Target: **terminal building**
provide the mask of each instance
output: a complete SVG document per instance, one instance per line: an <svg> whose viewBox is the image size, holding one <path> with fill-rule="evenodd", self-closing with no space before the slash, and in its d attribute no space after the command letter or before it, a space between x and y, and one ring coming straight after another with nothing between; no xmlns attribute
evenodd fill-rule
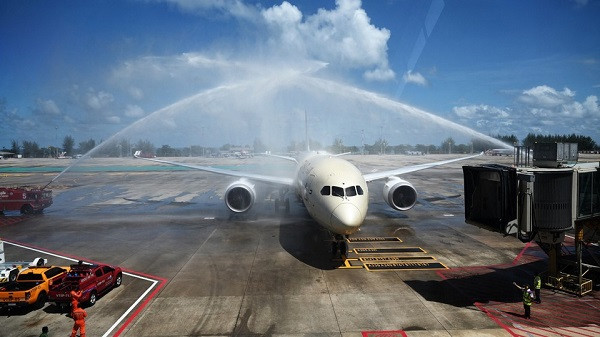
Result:
<svg viewBox="0 0 600 337"><path fill-rule="evenodd" d="M524 242L534 241L549 255L548 271L542 276L546 286L581 295L591 292L600 281L600 249L598 245L600 238L600 170L598 162L586 163L578 163L577 143L536 143L533 148L514 147L514 166L492 164L473 166L463 166L465 197L465 222L510 235L514 235Z"/></svg>

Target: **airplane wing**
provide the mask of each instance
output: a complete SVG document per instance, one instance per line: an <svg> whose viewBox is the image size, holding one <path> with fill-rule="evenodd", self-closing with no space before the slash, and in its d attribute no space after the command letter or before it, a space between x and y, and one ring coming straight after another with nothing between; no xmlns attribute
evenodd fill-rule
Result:
<svg viewBox="0 0 600 337"><path fill-rule="evenodd" d="M201 166L188 164L177 162L170 161L151 158L146 158L140 157L138 153L134 154L135 158L171 165L183 167L224 175L243 178L247 178L254 181L290 186L294 186L294 181L292 178L272 176L252 173L216 168L208 166Z"/></svg>
<svg viewBox="0 0 600 337"><path fill-rule="evenodd" d="M468 159L483 155L483 152L476 155L469 156L460 158L442 161L435 162L416 165L403 167L397 169L385 171L371 173L365 174L363 176L366 182L369 182L390 177L391 176L395 176L411 172L413 172L429 168L446 164L454 162Z"/></svg>

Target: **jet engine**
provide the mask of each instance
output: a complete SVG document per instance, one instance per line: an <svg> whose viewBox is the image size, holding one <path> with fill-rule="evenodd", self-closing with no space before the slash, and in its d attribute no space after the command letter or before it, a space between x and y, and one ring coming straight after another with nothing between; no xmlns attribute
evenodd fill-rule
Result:
<svg viewBox="0 0 600 337"><path fill-rule="evenodd" d="M387 204L394 209L401 211L405 211L411 209L417 201L417 192L411 183L397 177L389 177L383 188L383 197Z"/></svg>
<svg viewBox="0 0 600 337"><path fill-rule="evenodd" d="M227 206L231 211L239 213L248 211L253 205L256 199L256 193L254 185L250 182L244 179L240 179L227 187L224 197Z"/></svg>

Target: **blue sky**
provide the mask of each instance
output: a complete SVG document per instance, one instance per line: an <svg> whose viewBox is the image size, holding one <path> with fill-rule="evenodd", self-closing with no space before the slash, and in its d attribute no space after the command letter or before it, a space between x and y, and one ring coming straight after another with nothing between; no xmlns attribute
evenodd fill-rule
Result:
<svg viewBox="0 0 600 337"><path fill-rule="evenodd" d="M205 143L250 143L257 135L251 133L252 122L209 124L210 113L201 110L213 99L211 90L241 83L278 83L289 71L324 80L341 91L357 90L368 100L369 93L423 110L486 135L514 134L521 140L529 133L585 135L600 143L600 22L600 2L592 0L520 1L345 1L243 1L239 0L91 1L15 1L0 1L0 146L10 147L11 141L35 140L42 147L61 144L65 135L72 135L77 143L89 139L104 140L146 116L153 115L156 124L173 125L176 132L149 140L178 146ZM362 120L362 114L391 112L360 103L362 111L338 111L335 116L347 116L338 124L353 132L353 138L332 131L332 137L342 137L346 145L358 144L356 133L363 133L363 141L370 144L383 135L391 144L416 142L438 144L448 135L432 130L414 131L415 125L386 116ZM300 78L287 97L250 105L260 110L308 110L312 120L328 120L318 109L292 96L301 83L313 83ZM163 109L193 95L200 95L189 110L176 115ZM239 126L234 135L220 139L214 125ZM247 88L223 99L245 101L256 95ZM343 98L333 92L328 110L341 106ZM128 136L132 141L161 132L137 133L133 130ZM196 132L203 137L180 137L183 132ZM195 130L183 129L182 124L195 124ZM240 121L256 115L237 116ZM189 118L192 110L201 117ZM242 109L232 104L228 110Z"/></svg>

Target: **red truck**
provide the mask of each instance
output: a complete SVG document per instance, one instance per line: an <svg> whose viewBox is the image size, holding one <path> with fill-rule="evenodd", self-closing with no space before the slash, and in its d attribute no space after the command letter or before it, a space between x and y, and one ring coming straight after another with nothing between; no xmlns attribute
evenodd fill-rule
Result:
<svg viewBox="0 0 600 337"><path fill-rule="evenodd" d="M105 265L88 264L78 263L70 266L70 270L63 279L51 285L48 295L48 301L54 302L59 306L63 306L68 305L71 301L71 291L81 291L82 294L79 300L80 303L87 303L89 306L95 304L98 296L107 292L113 288L120 286L122 282L122 271L120 267Z"/></svg>
<svg viewBox="0 0 600 337"><path fill-rule="evenodd" d="M0 214L4 211L14 211L19 210L22 214L41 213L43 209L49 207L52 203L52 191L37 188L27 187L0 187Z"/></svg>

